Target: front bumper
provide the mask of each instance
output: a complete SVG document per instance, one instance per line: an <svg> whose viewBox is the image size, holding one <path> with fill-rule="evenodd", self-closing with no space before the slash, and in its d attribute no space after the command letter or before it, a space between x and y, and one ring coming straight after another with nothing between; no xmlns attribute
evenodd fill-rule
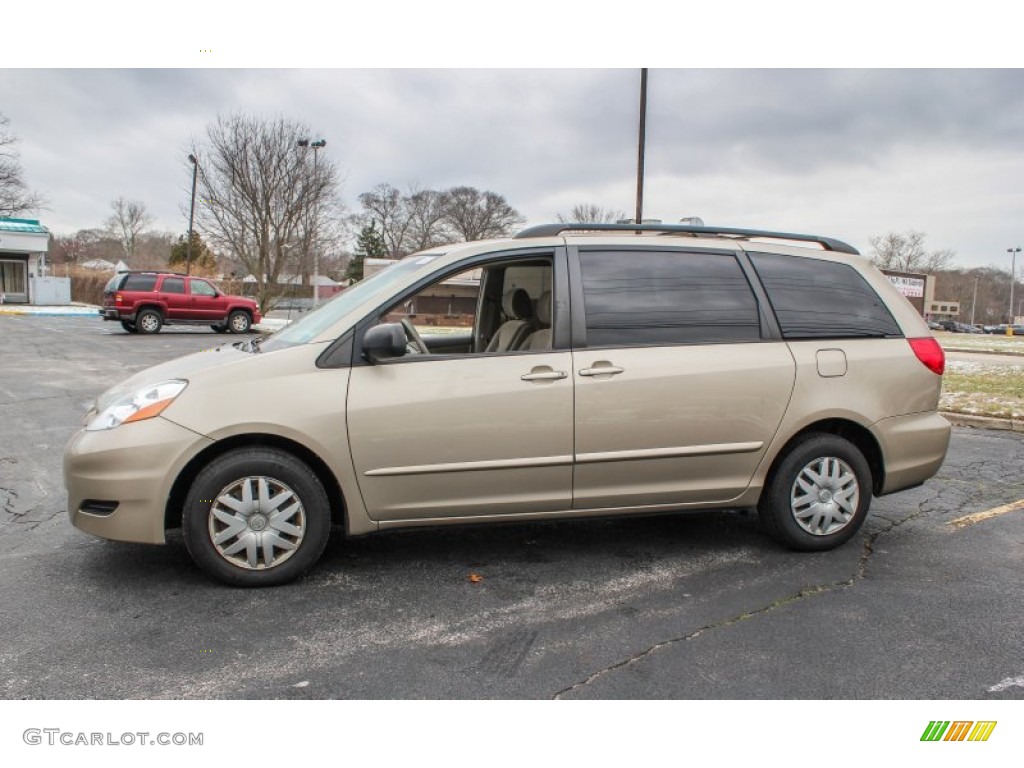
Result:
<svg viewBox="0 0 1024 768"><path fill-rule="evenodd" d="M173 482L187 462L213 441L159 417L138 422L122 425L114 429L88 432L83 429L74 434L65 448L63 470L68 496L68 516L73 525L81 530L106 539L144 543L165 543L165 509ZM85 501L116 502L116 509L108 514L96 514L82 509Z"/></svg>

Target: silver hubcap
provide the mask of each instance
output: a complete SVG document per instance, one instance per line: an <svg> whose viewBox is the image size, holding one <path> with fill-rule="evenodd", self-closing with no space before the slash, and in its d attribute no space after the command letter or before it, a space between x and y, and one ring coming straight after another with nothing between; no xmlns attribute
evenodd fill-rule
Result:
<svg viewBox="0 0 1024 768"><path fill-rule="evenodd" d="M231 323L233 330L237 331L241 331L245 330L247 324L246 319L244 316L237 315L231 319Z"/></svg>
<svg viewBox="0 0 1024 768"><path fill-rule="evenodd" d="M148 331L152 331L156 329L157 325L157 318L152 315L145 315L142 319L141 324L144 330Z"/></svg>
<svg viewBox="0 0 1024 768"><path fill-rule="evenodd" d="M236 481L221 490L211 507L209 515L209 535L218 553L229 562L244 569L261 570L278 566L294 554L303 539L306 521L303 506L293 490L278 480L261 476L252 476Z"/></svg>
<svg viewBox="0 0 1024 768"><path fill-rule="evenodd" d="M791 491L791 512L802 529L814 535L822 536L834 533L846 526L854 516L859 504L859 487L856 476L850 466L840 459L833 457L822 457L809 462L798 474Z"/></svg>

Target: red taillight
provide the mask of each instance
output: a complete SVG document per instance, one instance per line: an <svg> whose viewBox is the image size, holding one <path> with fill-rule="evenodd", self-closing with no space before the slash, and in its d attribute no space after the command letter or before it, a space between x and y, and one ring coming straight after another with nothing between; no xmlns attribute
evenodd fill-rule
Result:
<svg viewBox="0 0 1024 768"><path fill-rule="evenodd" d="M115 303L120 304L122 303L123 299L121 294L116 294L115 297Z"/></svg>
<svg viewBox="0 0 1024 768"><path fill-rule="evenodd" d="M945 365L945 356L942 348L936 339L932 337L926 338L915 338L907 339L918 359L929 369L940 376L944 373Z"/></svg>

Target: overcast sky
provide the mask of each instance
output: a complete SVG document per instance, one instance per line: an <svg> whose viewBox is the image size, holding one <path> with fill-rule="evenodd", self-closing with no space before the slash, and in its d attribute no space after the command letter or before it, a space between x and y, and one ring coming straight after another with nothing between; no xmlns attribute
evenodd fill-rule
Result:
<svg viewBox="0 0 1024 768"><path fill-rule="evenodd" d="M0 69L0 110L17 136L26 179L50 201L39 217L56 234L100 226L117 196L144 202L163 231L185 231L190 174L186 148L218 114L237 112L297 120L308 124L344 177L342 196L351 211L358 208L357 195L382 182L443 187L465 184L499 192L533 224L548 222L580 201L633 212L635 201L639 72L635 69L537 70L186 69L22 70ZM708 224L808 232L835 236L869 253L869 238L893 230L925 231L929 249L953 248L961 265L1008 265L1007 246L1024 245L1024 73L1020 70L789 70L651 69L649 83L645 215L669 222L699 214Z"/></svg>

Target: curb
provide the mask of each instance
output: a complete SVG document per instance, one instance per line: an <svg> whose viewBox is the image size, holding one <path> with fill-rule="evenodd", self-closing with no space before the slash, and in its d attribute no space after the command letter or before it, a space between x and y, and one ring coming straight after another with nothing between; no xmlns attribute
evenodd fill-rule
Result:
<svg viewBox="0 0 1024 768"><path fill-rule="evenodd" d="M971 354L992 355L1013 356L1024 357L1024 351L1001 351L986 349L973 349L962 347L943 347L944 352L955 352Z"/></svg>
<svg viewBox="0 0 1024 768"><path fill-rule="evenodd" d="M1012 419L981 416L941 411L939 413L955 426L1017 432L1024 433L1024 422Z"/></svg>
<svg viewBox="0 0 1024 768"><path fill-rule="evenodd" d="M81 307L64 310L39 308L41 309L36 309L5 307L0 307L0 315L15 316L33 316L56 317L85 317L98 316L98 308Z"/></svg>

